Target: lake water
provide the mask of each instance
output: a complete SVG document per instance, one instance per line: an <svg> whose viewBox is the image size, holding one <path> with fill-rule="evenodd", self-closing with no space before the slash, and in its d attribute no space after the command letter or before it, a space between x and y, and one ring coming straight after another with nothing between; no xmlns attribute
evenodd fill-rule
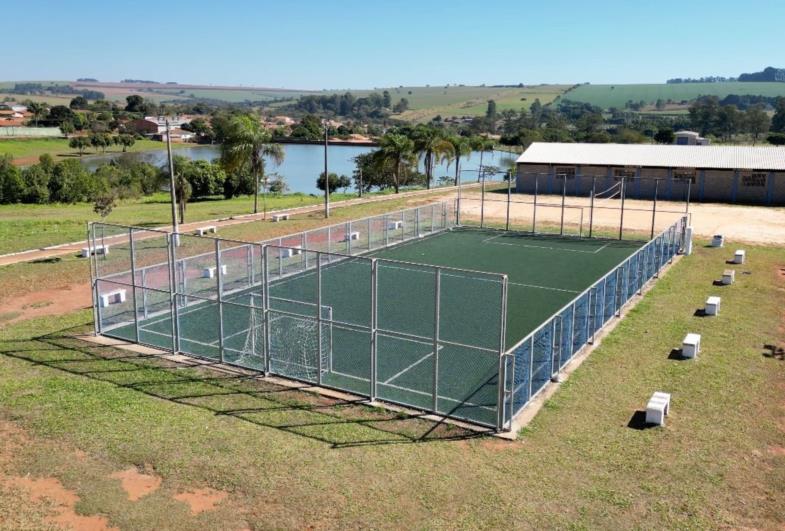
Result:
<svg viewBox="0 0 785 531"><path fill-rule="evenodd" d="M321 193L316 186L316 180L323 170L324 164L324 146L316 145L282 144L285 154L284 162L279 167L268 161L266 167L267 175L277 174L283 177L290 192L300 192L308 194L316 194ZM331 145L328 149L328 166L329 172L351 177L355 168L354 158L358 155L372 151L376 148L359 146ZM167 164L167 150L163 149L136 153L101 155L82 157L83 164L92 171L101 165L119 157L128 157L162 167ZM220 157L220 146L209 145L176 148L173 153L195 160L213 160ZM461 158L462 182L476 182L480 159L480 153L476 152ZM507 168L507 161L514 156L503 152L494 151L483 154L483 165ZM436 183L441 176L454 177L455 168L454 164L441 164L435 168L434 175ZM419 171L423 171L421 162Z"/></svg>

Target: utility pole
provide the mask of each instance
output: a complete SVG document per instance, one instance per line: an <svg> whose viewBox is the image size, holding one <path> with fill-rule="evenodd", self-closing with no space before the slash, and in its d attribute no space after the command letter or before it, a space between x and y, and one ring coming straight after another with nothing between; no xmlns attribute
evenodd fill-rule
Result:
<svg viewBox="0 0 785 531"><path fill-rule="evenodd" d="M172 231L175 236L175 242L177 242L178 238L177 204L175 182L174 167L171 144L170 124L168 118L165 121L166 132L167 136L167 145L168 159L170 178L170 192L171 200L172 222Z"/></svg>
<svg viewBox="0 0 785 531"><path fill-rule="evenodd" d="M359 196L361 199L363 192L363 171L361 165L359 168Z"/></svg>
<svg viewBox="0 0 785 531"><path fill-rule="evenodd" d="M325 218L329 218L329 191L330 187L329 184L328 161L328 123L326 119L324 122L324 171L325 183L324 198Z"/></svg>

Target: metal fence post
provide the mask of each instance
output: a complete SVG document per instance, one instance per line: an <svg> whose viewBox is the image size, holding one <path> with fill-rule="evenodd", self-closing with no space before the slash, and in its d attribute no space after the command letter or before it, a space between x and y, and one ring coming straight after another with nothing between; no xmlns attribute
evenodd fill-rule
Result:
<svg viewBox="0 0 785 531"><path fill-rule="evenodd" d="M532 234L536 234L536 222L537 208L538 190L538 186L539 176L535 173L534 193L533 204L532 227Z"/></svg>
<svg viewBox="0 0 785 531"><path fill-rule="evenodd" d="M566 184L567 178L566 174L563 174L562 177L563 182L562 191L561 209L560 218L560 236L563 236L564 230L564 217L566 194Z"/></svg>
<svg viewBox="0 0 785 531"><path fill-rule="evenodd" d="M223 308L222 296L223 288L223 276L221 260L220 245L220 240L216 238L215 241L215 252L216 274L217 298L219 321L219 359L220 363L224 363L224 331Z"/></svg>
<svg viewBox="0 0 785 531"><path fill-rule="evenodd" d="M269 245L263 245L262 250L262 260L263 264L262 271L262 287L263 285L262 299L264 331L264 363L265 369L264 371L266 375L271 373L271 340L270 338L271 332L269 312L270 312L269 297Z"/></svg>
<svg viewBox="0 0 785 531"><path fill-rule="evenodd" d="M130 260L132 297L131 298L133 306L134 324L135 343L139 343L139 330L138 311L136 289L136 278L135 255L135 248L133 236L133 228L128 228Z"/></svg>
<svg viewBox="0 0 785 531"><path fill-rule="evenodd" d="M480 170L481 182L481 213L480 228L484 228L484 213L485 191L485 176L481 166Z"/></svg>
<svg viewBox="0 0 785 531"><path fill-rule="evenodd" d="M502 279L501 295L500 322L499 357L497 399L497 429L502 430L505 422L504 413L505 409L506 387L507 379L505 359L506 339L506 320L507 310L508 278L505 274Z"/></svg>
<svg viewBox="0 0 785 531"><path fill-rule="evenodd" d="M534 333L532 333L530 337L530 346L529 377L528 393L527 402L531 400L533 384L533 369L534 347Z"/></svg>
<svg viewBox="0 0 785 531"><path fill-rule="evenodd" d="M323 345L322 322L322 280L321 253L316 252L316 277L317 291L316 295L317 305L316 315L317 325L317 351L317 385L321 386L322 382L322 351Z"/></svg>
<svg viewBox="0 0 785 531"><path fill-rule="evenodd" d="M619 236L619 240L623 240L623 233L624 213L626 193L626 177L621 177L621 206L620 221Z"/></svg>
<svg viewBox="0 0 785 531"><path fill-rule="evenodd" d="M432 407L434 412L438 412L438 387L439 353L440 307L441 279L441 269L436 266L435 271L434 288L435 286L434 315L433 350L434 361L433 365L432 386L433 384Z"/></svg>
<svg viewBox="0 0 785 531"><path fill-rule="evenodd" d="M592 176L592 186L590 198L590 205L589 228L589 238L592 238L593 232L593 225L594 205L596 190L596 176Z"/></svg>
<svg viewBox="0 0 785 531"><path fill-rule="evenodd" d="M512 169L509 172L507 192L506 219L506 230L509 231L510 229L510 208L511 204L512 174Z"/></svg>
<svg viewBox="0 0 785 531"><path fill-rule="evenodd" d="M94 251L94 224L89 222L86 224L87 228L87 236L86 240L88 244L88 255L90 274L90 281L93 315L94 335L99 335L99 325L98 306L99 302L97 294L97 271L95 271ZM91 240L93 243L92 250L91 247Z"/></svg>
<svg viewBox="0 0 785 531"><path fill-rule="evenodd" d="M369 394L370 401L375 401L377 394L377 363L378 335L377 331L378 325L378 266L377 259L373 258L371 261L371 324L370 375L369 381L370 385Z"/></svg>
<svg viewBox="0 0 785 531"><path fill-rule="evenodd" d="M176 246L175 235L171 233L167 233L167 242L169 263L170 283L171 316L172 322L172 330L173 352L176 353L180 352L179 312L178 286L176 254ZM185 276L183 271L183 277Z"/></svg>
<svg viewBox="0 0 785 531"><path fill-rule="evenodd" d="M650 239L654 239L655 225L655 221L657 206L657 202L659 183L659 179L655 179L655 186L653 200L652 216L651 225L651 230Z"/></svg>

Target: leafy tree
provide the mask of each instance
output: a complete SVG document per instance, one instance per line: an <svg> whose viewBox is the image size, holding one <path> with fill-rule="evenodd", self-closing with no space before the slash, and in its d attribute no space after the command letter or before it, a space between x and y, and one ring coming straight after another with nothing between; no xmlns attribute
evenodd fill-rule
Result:
<svg viewBox="0 0 785 531"><path fill-rule="evenodd" d="M486 114L486 118L490 120L495 120L497 115L497 106L496 101L492 99L487 101L487 105Z"/></svg>
<svg viewBox="0 0 785 531"><path fill-rule="evenodd" d="M772 133L767 136L767 142L773 145L777 146L781 146L785 145L785 134L781 133Z"/></svg>
<svg viewBox="0 0 785 531"><path fill-rule="evenodd" d="M324 135L324 129L321 121L316 115L309 114L302 118L299 124L295 125L293 128L290 136L293 138L297 138L305 140L317 141L323 139Z"/></svg>
<svg viewBox="0 0 785 531"><path fill-rule="evenodd" d="M90 201L105 187L95 179L79 160L69 159L60 162L55 165L52 176L48 184L51 200L55 202L72 203Z"/></svg>
<svg viewBox="0 0 785 531"><path fill-rule="evenodd" d="M428 126L421 125L414 130L412 137L415 152L423 157L427 188L430 189L433 178L433 172L435 164L449 159L454 156L453 146L446 138L443 130Z"/></svg>
<svg viewBox="0 0 785 531"><path fill-rule="evenodd" d="M283 176L282 175L274 174L275 178L271 179L269 183L269 192L273 194L283 194L288 190L288 186Z"/></svg>
<svg viewBox="0 0 785 531"><path fill-rule="evenodd" d="M58 105L50 108L45 121L50 125L58 127L64 122L69 121L73 122L75 114L70 108L62 105Z"/></svg>
<svg viewBox="0 0 785 531"><path fill-rule="evenodd" d="M105 153L106 149L112 142L111 136L105 133L92 133L89 138L90 145L94 147L97 153L99 147Z"/></svg>
<svg viewBox="0 0 785 531"><path fill-rule="evenodd" d="M101 216L102 219L106 218L112 211L115 206L116 206L117 196L113 190L110 191L102 192L97 195L94 202L93 211Z"/></svg>
<svg viewBox="0 0 785 531"><path fill-rule="evenodd" d="M23 203L34 204L46 204L49 200L49 191L48 187L50 175L43 164L35 164L22 170L22 178L25 184L25 188L21 200Z"/></svg>
<svg viewBox="0 0 785 531"><path fill-rule="evenodd" d="M483 157L485 152L492 152L494 148L494 144L492 140L486 138L481 136L474 136L470 141L472 149L480 152L480 159L478 175L478 183L482 178L484 169L483 162Z"/></svg>
<svg viewBox="0 0 785 531"><path fill-rule="evenodd" d="M196 198L212 196L221 194L224 189L224 182L226 179L226 174L224 170L220 165L204 160L190 160L181 156L176 156L174 160L175 164L175 173L183 176L191 186L191 196Z"/></svg>
<svg viewBox="0 0 785 531"><path fill-rule="evenodd" d="M775 104L775 113L771 120L771 131L776 132L785 133L785 97L778 97Z"/></svg>
<svg viewBox="0 0 785 531"><path fill-rule="evenodd" d="M452 135L447 138L453 149L453 159L455 163L455 172L454 185L457 186L460 180L460 164L462 156L471 154L471 145L470 140L466 137L458 135Z"/></svg>
<svg viewBox="0 0 785 531"><path fill-rule="evenodd" d="M403 180L404 174L412 165L416 164L415 147L413 141L405 135L393 133L388 133L380 139L378 154L375 164L375 169L382 175L388 170L392 178L392 185L395 190L395 194L399 193Z"/></svg>
<svg viewBox="0 0 785 531"><path fill-rule="evenodd" d="M391 95L390 95L389 91L385 90L384 89L382 97L383 99L383 103L382 103L384 107L389 109L391 107L392 103Z"/></svg>
<svg viewBox="0 0 785 531"><path fill-rule="evenodd" d="M144 98L138 95L130 95L126 97L127 104L125 107L125 111L134 113L143 112Z"/></svg>
<svg viewBox="0 0 785 531"><path fill-rule="evenodd" d="M18 203L22 198L25 187L22 177L18 168L12 164L12 159L10 155L0 156L0 203Z"/></svg>
<svg viewBox="0 0 785 531"><path fill-rule="evenodd" d="M126 152L128 148L132 147L135 144L136 140L134 136L130 134L121 134L115 137L115 141L121 145L122 145L122 152Z"/></svg>
<svg viewBox="0 0 785 531"><path fill-rule="evenodd" d="M60 126L60 130L64 137L67 138L75 131L75 127L72 121L64 121Z"/></svg>
<svg viewBox="0 0 785 531"><path fill-rule="evenodd" d="M69 145L72 149L77 149L81 158L86 148L90 146L90 141L88 138L81 136L78 136L70 138Z"/></svg>
<svg viewBox="0 0 785 531"><path fill-rule="evenodd" d="M39 121L46 115L48 111L48 107L45 103L35 102L30 102L28 105L28 109L33 115L34 126L38 126Z"/></svg>
<svg viewBox="0 0 785 531"><path fill-rule="evenodd" d="M753 135L754 142L758 141L760 135L766 133L769 129L771 121L767 113L766 113L761 105L754 105L747 110L744 117L746 125L746 129Z"/></svg>
<svg viewBox="0 0 785 531"><path fill-rule="evenodd" d="M351 185L351 181L346 175L338 175L330 172L328 181L329 183L329 193L331 194L340 188L347 188ZM317 185L318 189L324 191L325 189L325 173L322 171L317 180Z"/></svg>
<svg viewBox="0 0 785 531"><path fill-rule="evenodd" d="M407 98L404 97L399 100L399 102L394 105L392 109L394 113L402 113L409 109L409 102Z"/></svg>
<svg viewBox="0 0 785 531"><path fill-rule="evenodd" d="M72 109L87 109L89 102L85 97L80 95L75 97L71 99L69 106Z"/></svg>
<svg viewBox="0 0 785 531"><path fill-rule="evenodd" d="M261 177L265 188L267 184L265 173L265 156L270 158L276 164L282 164L285 155L282 147L278 144L272 144L270 134L255 116L247 115L238 115L231 120L222 148L221 159L225 169L230 172L237 171L246 166L254 178L254 213L258 213L259 182Z"/></svg>
<svg viewBox="0 0 785 531"><path fill-rule="evenodd" d="M660 144L673 144L675 137L673 129L669 128L660 128L655 135L654 138L655 141Z"/></svg>
<svg viewBox="0 0 785 531"><path fill-rule="evenodd" d="M734 105L723 105L720 109L717 115L716 124L716 129L726 141L729 141L733 135L737 133L742 123L742 115Z"/></svg>
<svg viewBox="0 0 785 531"><path fill-rule="evenodd" d="M718 119L720 108L719 99L715 96L708 96L696 99L690 107L689 112L690 120L693 127L699 130L702 135L706 135L713 131Z"/></svg>

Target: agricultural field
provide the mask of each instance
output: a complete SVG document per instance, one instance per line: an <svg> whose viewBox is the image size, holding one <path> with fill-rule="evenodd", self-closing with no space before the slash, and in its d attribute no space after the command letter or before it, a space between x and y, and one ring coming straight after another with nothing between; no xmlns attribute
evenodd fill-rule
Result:
<svg viewBox="0 0 785 531"><path fill-rule="evenodd" d="M722 98L730 94L743 95L785 96L785 83L765 82L722 82L716 83L656 84L598 85L582 85L564 93L563 98L575 101L584 102L604 108L616 107L623 108L627 101L644 101L648 103L654 103L657 99L677 101L691 100L704 95L713 95Z"/></svg>
<svg viewBox="0 0 785 531"><path fill-rule="evenodd" d="M461 86L439 87L402 87L388 89L394 102L405 96L409 101L411 109L400 115L401 119L419 122L427 121L437 115L444 117L461 116L481 116L485 114L488 100L496 100L498 112L507 109L519 110L528 107L538 98L543 105L551 102L567 89L569 85L540 85L520 88L502 87L469 87Z"/></svg>

